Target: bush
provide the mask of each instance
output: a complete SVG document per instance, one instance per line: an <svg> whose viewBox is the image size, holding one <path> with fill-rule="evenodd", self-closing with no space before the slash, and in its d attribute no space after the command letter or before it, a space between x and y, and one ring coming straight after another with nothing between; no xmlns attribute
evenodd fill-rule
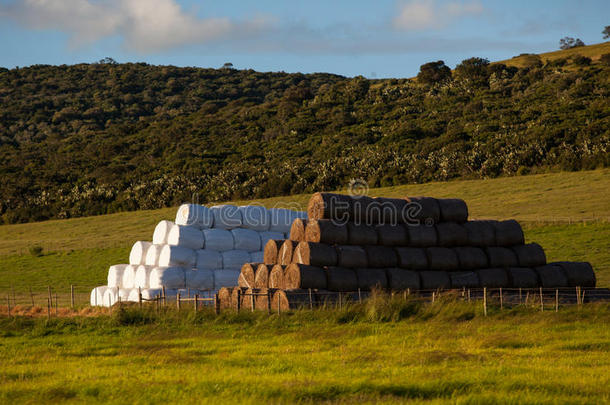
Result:
<svg viewBox="0 0 610 405"><path fill-rule="evenodd" d="M40 246L36 245L29 247L29 251L32 256L38 257L42 256L43 250L44 249Z"/></svg>
<svg viewBox="0 0 610 405"><path fill-rule="evenodd" d="M592 61L590 58L580 55L575 55L572 59L573 63L577 65L578 66L586 66L590 65Z"/></svg>
<svg viewBox="0 0 610 405"><path fill-rule="evenodd" d="M601 63L606 66L610 66L610 53L606 53L606 54L601 55L600 60Z"/></svg>
<svg viewBox="0 0 610 405"><path fill-rule="evenodd" d="M441 61L431 62L420 66L420 71L417 76L418 81L428 84L432 84L450 79L451 77L451 69L445 65L444 61L440 60Z"/></svg>

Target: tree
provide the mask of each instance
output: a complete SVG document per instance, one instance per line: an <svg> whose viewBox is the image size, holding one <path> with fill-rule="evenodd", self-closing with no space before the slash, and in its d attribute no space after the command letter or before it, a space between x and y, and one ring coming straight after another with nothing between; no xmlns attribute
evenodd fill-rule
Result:
<svg viewBox="0 0 610 405"><path fill-rule="evenodd" d="M601 55L600 60L601 63L607 66L610 66L610 53L606 53L606 54Z"/></svg>
<svg viewBox="0 0 610 405"><path fill-rule="evenodd" d="M476 57L471 57L473 58L466 59L456 66L455 71L456 76L463 79L469 79L475 82L482 82L487 80L489 76L489 60L484 58Z"/></svg>
<svg viewBox="0 0 610 405"><path fill-rule="evenodd" d="M109 57L106 57L98 61L99 64L113 64L111 65L119 64L113 58Z"/></svg>
<svg viewBox="0 0 610 405"><path fill-rule="evenodd" d="M604 40L610 38L610 26L606 26L602 32Z"/></svg>
<svg viewBox="0 0 610 405"><path fill-rule="evenodd" d="M575 39L571 37L565 37L560 40L560 48L561 50L565 50L578 47L585 46L584 42L583 41L579 39Z"/></svg>
<svg viewBox="0 0 610 405"><path fill-rule="evenodd" d="M429 84L440 82L447 80L451 78L451 69L445 65L444 61L440 60L439 61L426 63L420 66L420 71L417 76L418 81Z"/></svg>
<svg viewBox="0 0 610 405"><path fill-rule="evenodd" d="M222 67L222 69L233 69L233 64L230 62L226 62Z"/></svg>

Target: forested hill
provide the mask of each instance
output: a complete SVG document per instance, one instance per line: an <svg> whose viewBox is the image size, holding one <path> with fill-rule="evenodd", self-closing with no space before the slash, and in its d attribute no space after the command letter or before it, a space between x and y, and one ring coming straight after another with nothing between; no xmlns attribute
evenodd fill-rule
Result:
<svg viewBox="0 0 610 405"><path fill-rule="evenodd" d="M511 67L474 58L452 71L440 64L426 65L418 79L371 80L324 74L261 73L249 70L186 68L140 64L85 64L70 66L39 66L0 71L0 214L4 223L86 215L178 204L198 193L201 202L247 197L262 197L344 187L351 178L365 179L373 186L465 177L490 177L556 169L575 170L610 165L610 69L607 58L592 62L586 58L559 59L542 63L533 56L525 67Z"/></svg>

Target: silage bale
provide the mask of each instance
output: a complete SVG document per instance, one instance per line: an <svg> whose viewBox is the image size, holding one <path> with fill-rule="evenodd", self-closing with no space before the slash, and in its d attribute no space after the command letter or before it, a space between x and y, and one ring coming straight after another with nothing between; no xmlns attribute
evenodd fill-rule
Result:
<svg viewBox="0 0 610 405"><path fill-rule="evenodd" d="M238 287L234 287L231 291L231 307L236 310L237 310L238 306L238 296L239 298L239 308L243 308L244 301L245 299L244 295L247 290L247 288Z"/></svg>
<svg viewBox="0 0 610 405"><path fill-rule="evenodd" d="M482 220L477 220L475 221L469 221L462 224L462 226L466 229L468 241L467 246L473 246L480 247L495 246L496 243L495 238L495 228L492 221Z"/></svg>
<svg viewBox="0 0 610 405"><path fill-rule="evenodd" d="M377 245L375 246L364 246L367 255L367 259L368 267L375 268L383 268L396 267L398 264L398 260L397 255L394 249L386 246Z"/></svg>
<svg viewBox="0 0 610 405"><path fill-rule="evenodd" d="M252 252L250 253L251 261L254 262L264 262L264 252L262 251L258 251L256 252Z"/></svg>
<svg viewBox="0 0 610 405"><path fill-rule="evenodd" d="M279 252L284 241L283 239L270 239L265 245L264 249L263 262L269 264L275 264L279 262Z"/></svg>
<svg viewBox="0 0 610 405"><path fill-rule="evenodd" d="M445 222L452 222L463 223L467 221L468 217L468 208L464 200L460 199L452 198L447 199L437 199L439 205L440 211L440 221Z"/></svg>
<svg viewBox="0 0 610 405"><path fill-rule="evenodd" d="M351 269L340 267L331 266L326 268L326 275L327 279L326 288L331 291L345 292L348 291L356 291L358 288L358 279L354 270L355 269Z"/></svg>
<svg viewBox="0 0 610 405"><path fill-rule="evenodd" d="M436 225L436 229L438 241L438 245L443 247L462 246L466 246L468 243L468 235L466 229L460 224L453 222L443 222Z"/></svg>
<svg viewBox="0 0 610 405"><path fill-rule="evenodd" d="M395 198L375 197L375 207L378 207L380 212L379 218L379 222L383 224L400 224L408 222L407 213L407 207L408 201L404 198Z"/></svg>
<svg viewBox="0 0 610 405"><path fill-rule="evenodd" d="M319 267L294 263L287 266L284 273L285 281L285 285L287 289L293 289L302 288L306 289L310 288L315 289L326 289L327 285L327 280L325 270Z"/></svg>
<svg viewBox="0 0 610 405"><path fill-rule="evenodd" d="M409 246L414 247L429 247L437 245L437 234L435 229L433 226L423 225L414 225L409 224L405 225L406 230L407 230L409 242Z"/></svg>
<svg viewBox="0 0 610 405"><path fill-rule="evenodd" d="M293 254L293 260L295 263L315 266L335 266L337 263L337 253L334 247L326 244L307 242L299 242Z"/></svg>
<svg viewBox="0 0 610 405"><path fill-rule="evenodd" d="M497 246L507 246L520 245L524 244L524 236L523 231L520 224L516 220L512 220L499 221L491 223L495 226L495 238Z"/></svg>
<svg viewBox="0 0 610 405"><path fill-rule="evenodd" d="M425 270L429 268L428 257L425 249L421 248L405 247L396 247L394 249L397 255L398 261L398 267L407 269L416 270Z"/></svg>
<svg viewBox="0 0 610 405"><path fill-rule="evenodd" d="M113 306L118 300L118 288L107 288L104 293L103 298L102 306L109 307Z"/></svg>
<svg viewBox="0 0 610 405"><path fill-rule="evenodd" d="M338 219L343 221L347 221L353 218L353 201L351 197L346 195L331 193L324 193L318 192L313 194L308 203L307 210L308 220L321 219Z"/></svg>
<svg viewBox="0 0 610 405"><path fill-rule="evenodd" d="M204 236L201 230L193 226L188 226L174 225L170 230L167 236L167 244L172 245L186 247L192 249L202 249L204 246Z"/></svg>
<svg viewBox="0 0 610 405"><path fill-rule="evenodd" d="M134 283L134 288L150 288L149 283L150 273L154 267L151 266L141 265L136 268Z"/></svg>
<svg viewBox="0 0 610 405"><path fill-rule="evenodd" d="M217 269L213 270L214 274L214 290L218 290L223 287L235 287L238 283L238 279L240 274L240 270L226 269Z"/></svg>
<svg viewBox="0 0 610 405"><path fill-rule="evenodd" d="M117 292L117 301L123 302L127 302L131 301L129 299L130 295L133 290L133 288L119 288Z"/></svg>
<svg viewBox="0 0 610 405"><path fill-rule="evenodd" d="M291 225L289 234L289 238L294 241L300 242L301 241L305 241L305 232L308 220L304 219L296 218Z"/></svg>
<svg viewBox="0 0 610 405"><path fill-rule="evenodd" d="M302 213L298 212L288 209L277 208L273 208L269 210L270 216L270 226L269 230L273 232L279 232L283 234L290 232L291 226L295 219L303 217Z"/></svg>
<svg viewBox="0 0 610 405"><path fill-rule="evenodd" d="M251 257L248 251L241 250L231 250L222 252L223 262L223 269L241 269L244 263L251 262Z"/></svg>
<svg viewBox="0 0 610 405"><path fill-rule="evenodd" d="M175 266L179 266L187 268L192 268L195 266L196 256L195 250L180 246L164 245L163 246L159 255L158 264L160 266L166 267Z"/></svg>
<svg viewBox="0 0 610 405"><path fill-rule="evenodd" d="M103 306L103 300L104 294L108 287L106 286L98 286L100 287L96 287L91 291L90 298L90 305L93 306Z"/></svg>
<svg viewBox="0 0 610 405"><path fill-rule="evenodd" d="M229 230L223 229L212 229L203 229L204 243L204 249L214 250L222 252L234 249L234 243L233 234Z"/></svg>
<svg viewBox="0 0 610 405"><path fill-rule="evenodd" d="M472 271L465 272L461 271L459 272L453 272L449 273L450 278L451 282L451 288L455 289L460 288L475 288L479 287L480 283L477 273Z"/></svg>
<svg viewBox="0 0 610 405"><path fill-rule="evenodd" d="M133 265L129 265L124 268L124 269L121 282L121 287L124 288L134 288L135 286L135 274L138 266Z"/></svg>
<svg viewBox="0 0 610 405"><path fill-rule="evenodd" d="M125 268L129 265L125 264L119 264L117 265L113 265L109 267L107 278L107 286L110 288L121 287L123 275Z"/></svg>
<svg viewBox="0 0 610 405"><path fill-rule="evenodd" d="M255 276L255 282L254 284L255 288L264 289L269 288L269 279L270 267L265 264L259 264L256 271Z"/></svg>
<svg viewBox="0 0 610 405"><path fill-rule="evenodd" d="M364 248L360 246L346 245L340 245L336 246L337 256L337 265L340 267L353 268L357 268L359 267L364 268L368 267L368 263L367 254Z"/></svg>
<svg viewBox="0 0 610 405"><path fill-rule="evenodd" d="M489 267L487 256L484 250L480 248L476 247L457 247L453 249L456 254L458 258L459 264L460 269L465 270L480 269Z"/></svg>
<svg viewBox="0 0 610 405"><path fill-rule="evenodd" d="M165 220L158 222L155 228L153 235L153 244L167 244L167 238L169 233L174 226L177 226L173 222Z"/></svg>
<svg viewBox="0 0 610 405"><path fill-rule="evenodd" d="M253 205L247 206L240 206L239 209L241 211L242 223L242 227L256 231L268 231L271 223L269 211L265 207L261 206Z"/></svg>
<svg viewBox="0 0 610 405"><path fill-rule="evenodd" d="M480 287L497 288L505 288L510 286L510 282L506 270L503 268L489 268L485 269L481 269L476 271L479 278L480 283Z"/></svg>
<svg viewBox="0 0 610 405"><path fill-rule="evenodd" d="M214 279L214 271L210 269L198 269L188 270L188 268L185 272L185 285L187 289L202 290L213 290L215 286Z"/></svg>
<svg viewBox="0 0 610 405"><path fill-rule="evenodd" d="M409 243L407 229L401 224L381 224L376 226L376 229L378 237L378 244L386 246L408 246Z"/></svg>
<svg viewBox="0 0 610 405"><path fill-rule="evenodd" d="M503 268L514 267L518 267L519 263L517 257L513 251L508 248L502 247L486 247L485 251L487 255L489 265L491 268L495 268L499 267Z"/></svg>
<svg viewBox="0 0 610 405"><path fill-rule="evenodd" d="M567 278L569 286L576 287L590 287L594 288L596 285L596 275L590 263L586 262L570 262L565 261L561 262L550 263L561 267Z"/></svg>
<svg viewBox="0 0 610 405"><path fill-rule="evenodd" d="M554 288L567 287L569 286L569 282L567 277L561 266L554 264L546 264L548 265L539 266L534 268L537 274L540 281L540 285L545 288Z"/></svg>
<svg viewBox="0 0 610 405"><path fill-rule="evenodd" d="M164 287L167 289L174 289L185 288L186 278L185 270L183 267L173 266L171 267L154 267L150 273L149 282L150 288L160 288Z"/></svg>
<svg viewBox="0 0 610 405"><path fill-rule="evenodd" d="M305 240L308 242L335 244L348 244L348 227L344 224L336 224L331 220L308 220L305 232Z"/></svg>
<svg viewBox="0 0 610 405"><path fill-rule="evenodd" d="M369 224L374 224L379 223L382 219L381 205L373 198L363 195L359 195L355 196L350 196L351 200L350 204L350 219L340 220L343 224L348 220L358 223Z"/></svg>
<svg viewBox="0 0 610 405"><path fill-rule="evenodd" d="M261 238L259 233L251 229L237 228L231 230L234 242L234 249L239 250L244 250L250 252L261 251Z"/></svg>
<svg viewBox="0 0 610 405"><path fill-rule="evenodd" d="M436 271L454 271L459 269L459 261L457 255L454 250L444 247L431 247L426 249L426 253L428 258L429 269Z"/></svg>
<svg viewBox="0 0 610 405"><path fill-rule="evenodd" d="M277 257L277 263L283 265L287 265L292 263L293 254L298 242L291 240L285 240L282 244L279 250Z"/></svg>
<svg viewBox="0 0 610 405"><path fill-rule="evenodd" d="M255 309L262 311L267 311L271 309L271 303L272 299L275 289L267 288L260 288L255 298Z"/></svg>
<svg viewBox="0 0 610 405"><path fill-rule="evenodd" d="M537 274L535 271L530 268L518 267L511 267L507 269L508 278L510 282L510 286L514 288L535 288L540 285Z"/></svg>
<svg viewBox="0 0 610 405"><path fill-rule="evenodd" d="M360 223L349 222L347 223L348 231L348 245L375 245L378 243L378 239L377 232L374 226Z"/></svg>
<svg viewBox="0 0 610 405"><path fill-rule="evenodd" d="M219 301L219 306L221 311L234 308L233 304L232 293L235 287L223 287L218 290L217 296Z"/></svg>
<svg viewBox="0 0 610 405"><path fill-rule="evenodd" d="M407 214L410 224L417 223L428 224L428 225L440 222L440 207L437 199L430 197L408 197Z"/></svg>
<svg viewBox="0 0 610 405"><path fill-rule="evenodd" d="M145 264L147 252L149 248L152 244L151 242L141 241L136 241L132 247L129 257L129 264L138 265Z"/></svg>
<svg viewBox="0 0 610 405"><path fill-rule="evenodd" d="M280 232L270 231L260 232L261 242L261 246L265 246L269 240L273 239L274 240L282 240L286 239L284 234Z"/></svg>
<svg viewBox="0 0 610 405"><path fill-rule="evenodd" d="M184 204L179 207L176 216L175 223L178 225L190 225L195 226L201 229L210 228L214 225L214 218L212 213L209 208L198 204Z"/></svg>
<svg viewBox="0 0 610 405"><path fill-rule="evenodd" d="M388 280L388 286L391 290L396 291L404 290L408 289L412 289L416 290L421 288L421 282L419 274L417 271L409 270L401 268L386 268L386 276Z"/></svg>
<svg viewBox="0 0 610 405"><path fill-rule="evenodd" d="M130 292L127 301L132 302L139 302L139 300L140 288L132 288Z"/></svg>
<svg viewBox="0 0 610 405"><path fill-rule="evenodd" d="M242 224L242 214L240 210L237 206L229 204L225 204L221 205L216 205L209 208L214 217L214 228L230 230L231 229L240 227Z"/></svg>
<svg viewBox="0 0 610 405"><path fill-rule="evenodd" d="M420 271L419 274L421 282L421 288L425 290L438 289L447 289L451 288L451 280L448 272L442 271Z"/></svg>
<svg viewBox="0 0 610 405"><path fill-rule="evenodd" d="M208 249L200 249L196 251L196 262L195 267L198 269L206 269L210 270L223 267L223 262L221 253L217 251Z"/></svg>
<svg viewBox="0 0 610 405"><path fill-rule="evenodd" d="M142 299L146 301L150 301L162 296L164 291L160 288L147 288L145 289L141 289Z"/></svg>
<svg viewBox="0 0 610 405"><path fill-rule="evenodd" d="M535 243L529 243L531 244L511 246L511 248L517 257L518 261L520 267L534 267L541 266L546 264L546 257L545 253L543 249L539 244Z"/></svg>
<svg viewBox="0 0 610 405"><path fill-rule="evenodd" d="M155 266L159 265L159 260L163 247L168 245L158 245L152 244L148 247L144 264L148 266Z"/></svg>
<svg viewBox="0 0 610 405"><path fill-rule="evenodd" d="M386 273L386 269L374 268L356 268L355 271L357 279L357 287L362 290L370 290L374 288L388 289L388 278Z"/></svg>
<svg viewBox="0 0 610 405"><path fill-rule="evenodd" d="M285 266L278 264L273 265L269 274L269 288L280 289L284 289L286 284L285 281Z"/></svg>
<svg viewBox="0 0 610 405"><path fill-rule="evenodd" d="M287 290L275 290L272 297L271 310L274 311L284 311L292 310L294 309L309 308L310 304L310 294L308 290L298 289L291 289Z"/></svg>
<svg viewBox="0 0 610 405"><path fill-rule="evenodd" d="M238 277L238 281L237 285L244 288L254 288L255 284L255 277L258 266L262 263L255 262L257 263L244 263L240 270L240 274Z"/></svg>

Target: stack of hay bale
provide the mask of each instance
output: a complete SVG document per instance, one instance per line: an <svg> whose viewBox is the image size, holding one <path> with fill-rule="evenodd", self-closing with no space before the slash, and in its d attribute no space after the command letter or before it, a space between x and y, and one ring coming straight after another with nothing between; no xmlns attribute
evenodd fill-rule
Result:
<svg viewBox="0 0 610 405"><path fill-rule="evenodd" d="M132 247L129 258L129 263L110 266L108 273L108 285L94 288L91 294L91 305L110 306L119 301L138 301L140 292L144 300L154 299L165 290L166 298L175 298L180 291L183 296L196 294L212 296L222 287L236 285L243 263L254 261L263 262L263 249L268 240L287 238L293 220L306 218L306 213L285 209L267 209L261 206L247 206L221 205L211 207L195 204L184 204L178 210L175 222L161 220L155 228L151 242L137 241Z"/></svg>
<svg viewBox="0 0 610 405"><path fill-rule="evenodd" d="M475 288L558 288L574 286L595 287L595 275L589 263L560 262L547 264L545 254L541 246L535 243L525 244L522 228L517 221L468 220L468 207L461 199L437 199L428 197L386 198L355 197L328 193L316 193L308 204L308 219L295 219L291 227L290 238L286 240L270 240L265 247L263 262L245 264L241 270L238 286L232 290L223 291L220 297L230 297L221 306L236 306L235 298L237 289L247 297L253 293L258 293L256 303L267 309L266 296L273 296L272 308L288 308L303 301L305 291L329 295L324 291L339 292L368 291L375 287L393 290L425 290ZM246 308L252 306L250 298L240 304Z"/></svg>

